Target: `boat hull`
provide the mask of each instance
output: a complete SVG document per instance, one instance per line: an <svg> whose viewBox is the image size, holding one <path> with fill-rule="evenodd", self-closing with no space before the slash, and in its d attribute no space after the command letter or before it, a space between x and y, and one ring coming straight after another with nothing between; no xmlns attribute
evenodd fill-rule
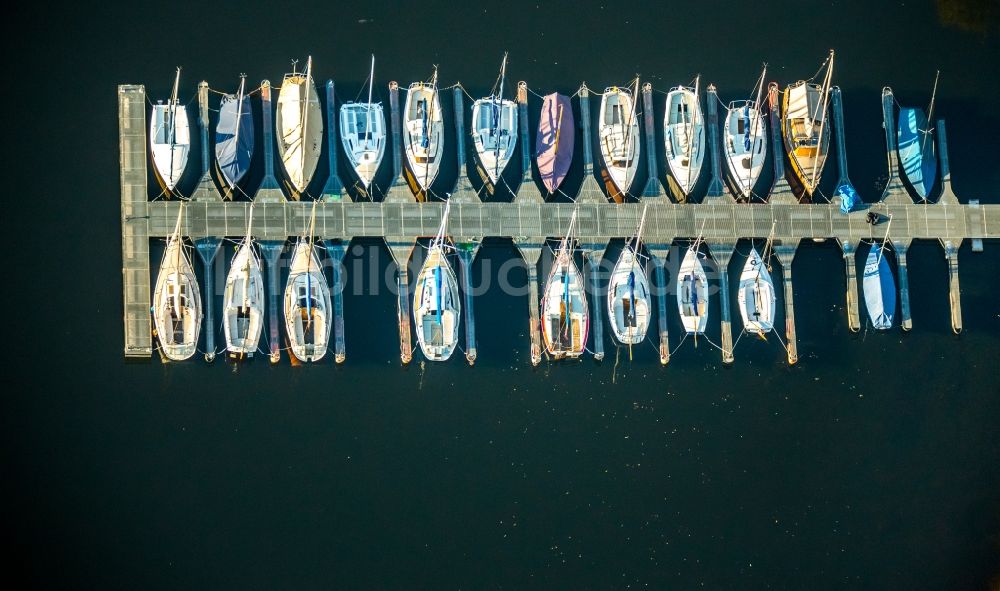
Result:
<svg viewBox="0 0 1000 591"><path fill-rule="evenodd" d="M153 106L149 132L151 156L156 177L161 186L169 193L174 193L186 167L190 149L190 129L186 108L182 105L175 105L172 110L169 104L158 104Z"/></svg>
<svg viewBox="0 0 1000 591"><path fill-rule="evenodd" d="M755 105L749 102L729 106L724 126L724 141L725 159L731 183L740 199L749 200L753 194L753 189L762 171L767 155L767 136L763 118Z"/></svg>
<svg viewBox="0 0 1000 591"><path fill-rule="evenodd" d="M688 334L703 334L707 324L709 299L708 301L707 278L697 250L689 248L682 262L677 283L677 299L678 307L683 326Z"/></svg>
<svg viewBox="0 0 1000 591"><path fill-rule="evenodd" d="M569 251L560 251L547 280L541 304L541 325L543 340L550 356L556 359L580 357L584 351L589 331L589 312L582 277Z"/></svg>
<svg viewBox="0 0 1000 591"><path fill-rule="evenodd" d="M771 276L755 248L752 248L741 273L738 296L738 303L745 330L749 333L763 335L770 332L773 328L776 304L776 296Z"/></svg>
<svg viewBox="0 0 1000 591"><path fill-rule="evenodd" d="M289 275L284 295L284 310L286 329L292 354L301 362L315 362L323 358L327 351L332 324L330 320L331 302L330 291L314 248L307 240L300 239L295 246L291 261Z"/></svg>
<svg viewBox="0 0 1000 591"><path fill-rule="evenodd" d="M417 186L424 196L435 180L440 169L443 152L444 136L444 126L438 91L436 87L422 83L415 83L410 85L405 103L403 128L404 150L410 171Z"/></svg>
<svg viewBox="0 0 1000 591"><path fill-rule="evenodd" d="M929 199L937 175L937 163L934 140L929 134L928 121L921 108L903 108L900 109L897 133L900 167L905 178L920 199Z"/></svg>
<svg viewBox="0 0 1000 591"><path fill-rule="evenodd" d="M417 279L413 298L414 320L418 343L424 356L431 361L444 361L450 358L458 342L461 313L461 303L456 276L443 251L441 246L432 246Z"/></svg>
<svg viewBox="0 0 1000 591"><path fill-rule="evenodd" d="M704 118L696 94L688 88L679 88L669 92L666 101L666 109L664 121L664 137L667 162L672 175L686 199L698 182L704 160L705 144L705 131Z"/></svg>
<svg viewBox="0 0 1000 591"><path fill-rule="evenodd" d="M794 178L803 190L802 200L810 199L820 182L829 151L831 132L823 127L829 116L829 108L823 109L822 88L818 85L799 82L786 87L782 100L782 138Z"/></svg>
<svg viewBox="0 0 1000 591"><path fill-rule="evenodd" d="M606 90L602 96L599 118L598 136L605 167L611 181L611 196L616 202L621 202L629 190L637 172L640 153L639 131L638 118L635 113L632 94L625 90L613 87Z"/></svg>
<svg viewBox="0 0 1000 591"><path fill-rule="evenodd" d="M570 98L555 92L544 97L536 138L536 160L540 177L549 194L555 193L567 175L572 162L575 140L575 124Z"/></svg>
<svg viewBox="0 0 1000 591"><path fill-rule="evenodd" d="M259 259L253 249L252 243L247 239L239 248L233 258L224 289L223 312L223 326L228 352L232 358L252 357L258 348L263 325L265 299L263 278Z"/></svg>
<svg viewBox="0 0 1000 591"><path fill-rule="evenodd" d="M179 236L173 236L169 241L159 271L153 294L153 308L154 321L161 352L167 359L175 361L187 360L196 352L203 315L202 303L199 286L192 266Z"/></svg>
<svg viewBox="0 0 1000 591"><path fill-rule="evenodd" d="M215 141L216 162L220 172L229 189L228 194L232 197L232 192L249 169L254 149L254 132L252 106L249 97L244 96L241 101L234 95L224 95L220 107L219 120L216 128Z"/></svg>
<svg viewBox="0 0 1000 591"><path fill-rule="evenodd" d="M610 277L607 300L609 317L615 338L623 344L638 344L644 340L649 326L651 316L650 293L647 277L632 247L625 247Z"/></svg>
<svg viewBox="0 0 1000 591"><path fill-rule="evenodd" d="M371 185L384 156L386 141L386 132L382 104L350 103L342 106L340 110L340 130L341 141L345 154L353 170L366 190Z"/></svg>
<svg viewBox="0 0 1000 591"><path fill-rule="evenodd" d="M896 288L894 276L885 255L879 256L880 252L880 245L876 244L870 248L865 264L862 283L866 306L871 321L874 328L880 330L886 330L892 328L896 303Z"/></svg>
<svg viewBox="0 0 1000 591"><path fill-rule="evenodd" d="M276 120L278 153L286 173L288 190L293 199L297 199L306 191L316 170L321 153L323 137L323 121L317 92L312 79L300 74L290 74L285 77L279 93Z"/></svg>

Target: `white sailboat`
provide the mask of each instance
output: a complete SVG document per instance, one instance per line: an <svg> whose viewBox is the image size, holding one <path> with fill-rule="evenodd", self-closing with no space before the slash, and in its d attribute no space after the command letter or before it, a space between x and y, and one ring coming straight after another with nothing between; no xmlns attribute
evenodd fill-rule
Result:
<svg viewBox="0 0 1000 591"><path fill-rule="evenodd" d="M773 329L776 301L776 296L772 279L768 270L767 265L753 246L741 273L738 294L738 302L744 328L748 332L762 337ZM773 239L773 227L764 250L766 258Z"/></svg>
<svg viewBox="0 0 1000 591"><path fill-rule="evenodd" d="M169 239L160 267L154 291L152 307L156 332L160 345L160 350L167 359L178 361L188 359L196 352L203 315L200 291L194 271L186 252L180 232L185 205L181 203L175 230Z"/></svg>
<svg viewBox="0 0 1000 591"><path fill-rule="evenodd" d="M340 107L340 135L346 157L366 190L371 184L384 155L386 142L386 133L383 109L381 103L372 103L372 95L374 75L374 56L372 56L368 98L367 103L346 103Z"/></svg>
<svg viewBox="0 0 1000 591"><path fill-rule="evenodd" d="M287 332L292 353L298 360L305 362L319 361L326 354L332 325L330 319L331 307L331 294L315 250L314 242L315 212L316 203L314 201L308 234L301 236L295 245L292 255L289 274L284 295L284 312Z"/></svg>
<svg viewBox="0 0 1000 591"><path fill-rule="evenodd" d="M664 121L664 135L666 158L672 174L684 195L688 195L697 183L704 159L705 143L705 127L703 114L700 108L699 75L693 89L681 86L676 87L668 93L666 101L666 111Z"/></svg>
<svg viewBox="0 0 1000 591"><path fill-rule="evenodd" d="M246 236L238 246L232 261L224 289L223 324L228 354L234 359L252 357L257 350L263 325L265 300L264 286L259 257L254 247L251 233L253 209L251 204Z"/></svg>
<svg viewBox="0 0 1000 591"><path fill-rule="evenodd" d="M445 232L451 202L446 202L440 228L428 250L427 257L417 278L413 302L415 326L418 342L425 357L433 361L443 361L449 359L458 342L461 307L456 276L446 257Z"/></svg>
<svg viewBox="0 0 1000 591"><path fill-rule="evenodd" d="M640 259L640 244L642 231L648 206L644 206L641 220L635 237L627 242L615 267L610 278L607 301L609 316L615 337L621 342L629 345L631 354L631 345L640 343L645 338L651 318L650 291L648 281Z"/></svg>
<svg viewBox="0 0 1000 591"><path fill-rule="evenodd" d="M178 97L180 69L178 67L171 96L166 105L161 102L153 106L149 132L151 154L157 178L169 194L174 192L186 166L190 149L190 135L189 122L185 105L180 105Z"/></svg>
<svg viewBox="0 0 1000 591"><path fill-rule="evenodd" d="M513 156L517 138L517 107L514 101L502 99L506 71L507 53L504 54L499 80L499 89L497 93L475 101L472 110L472 133L474 146L481 162L492 184L496 185L501 174Z"/></svg>
<svg viewBox="0 0 1000 591"><path fill-rule="evenodd" d="M680 268L677 284L677 300L679 311L685 331L689 334L699 334L704 333L707 323L708 315L708 285L706 274L700 258L699 247L702 240L700 236L697 240L689 246Z"/></svg>
<svg viewBox="0 0 1000 591"><path fill-rule="evenodd" d="M620 203L630 188L639 164L640 148L638 119L636 115L636 102L633 94L629 89L610 87L603 92L600 109L598 132L600 147L607 171L618 193L612 197ZM638 89L638 79L636 79L636 93Z"/></svg>
<svg viewBox="0 0 1000 591"><path fill-rule="evenodd" d="M804 198L810 198L818 186L829 151L831 134L825 129L828 118L828 103L835 52L831 51L828 60L828 66L822 86L806 81L799 81L787 86L783 98L782 136L793 172L804 189Z"/></svg>
<svg viewBox="0 0 1000 591"><path fill-rule="evenodd" d="M544 289L541 305L541 314L542 336L548 353L555 359L579 357L583 352L588 338L589 322L589 311L582 276L573 259L572 232L577 214L574 210L566 236L562 239Z"/></svg>
<svg viewBox="0 0 1000 591"><path fill-rule="evenodd" d="M444 122L437 89L437 69L435 68L431 83L415 82L409 86L404 111L404 149L410 169L422 193L417 197L423 200L440 170L444 140Z"/></svg>
<svg viewBox="0 0 1000 591"><path fill-rule="evenodd" d="M296 199L305 192L311 181L320 157L323 137L323 124L317 91L312 76L310 55L304 74L295 71L285 75L279 92L276 119L278 154L281 159L288 178L291 196Z"/></svg>
<svg viewBox="0 0 1000 591"><path fill-rule="evenodd" d="M755 99L731 102L728 106L724 129L724 139L725 159L732 183L741 198L749 200L753 193L753 188L757 181L763 168L767 154L767 136L761 106L761 97L766 74L766 65L758 83Z"/></svg>

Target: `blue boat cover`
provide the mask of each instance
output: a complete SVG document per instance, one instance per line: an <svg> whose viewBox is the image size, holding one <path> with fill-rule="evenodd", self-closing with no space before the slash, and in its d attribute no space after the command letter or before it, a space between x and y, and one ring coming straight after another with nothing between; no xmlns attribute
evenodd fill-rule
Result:
<svg viewBox="0 0 1000 591"><path fill-rule="evenodd" d="M841 213L846 214L853 210L853 209L860 200L860 199L855 189L850 184L846 184L839 185L835 193L841 197L840 208Z"/></svg>
<svg viewBox="0 0 1000 591"><path fill-rule="evenodd" d="M746 105L743 110L744 136L744 148L747 152L751 149L750 128L750 114L749 105Z"/></svg>
<svg viewBox="0 0 1000 591"><path fill-rule="evenodd" d="M863 288L866 305L872 324L876 329L883 330L891 328L896 305L896 288L893 274L884 252L880 257L881 245L873 244L866 259L863 280Z"/></svg>
<svg viewBox="0 0 1000 591"><path fill-rule="evenodd" d="M219 168L230 187L234 187L249 169L254 147L253 115L249 97L243 96L242 106L235 95L225 95L222 99L215 139L216 158Z"/></svg>
<svg viewBox="0 0 1000 591"><path fill-rule="evenodd" d="M901 169L906 179L921 199L928 199L936 179L937 165L933 138L929 133L928 122L921 108L900 108L897 137Z"/></svg>

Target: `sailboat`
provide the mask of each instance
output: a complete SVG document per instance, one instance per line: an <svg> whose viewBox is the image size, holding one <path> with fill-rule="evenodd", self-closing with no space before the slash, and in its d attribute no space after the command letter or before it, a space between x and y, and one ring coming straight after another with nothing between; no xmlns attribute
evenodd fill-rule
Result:
<svg viewBox="0 0 1000 591"><path fill-rule="evenodd" d="M925 200L929 197L935 182L937 173L937 161L931 123L932 119L938 79L936 78L927 116L921 108L900 108L897 133L899 158L903 174L916 193L918 197Z"/></svg>
<svg viewBox="0 0 1000 591"><path fill-rule="evenodd" d="M461 307L456 276L446 257L445 233L450 206L450 202L446 202L440 227L428 250L427 257L417 278L413 301L415 326L418 342L425 357L433 361L443 361L449 359L458 341Z"/></svg>
<svg viewBox="0 0 1000 591"><path fill-rule="evenodd" d="M263 325L265 300L264 286L259 257L254 247L251 231L252 227L253 206L251 204L246 236L238 246L232 261L224 289L223 324L228 351L231 358L238 359L245 357L252 357L257 350Z"/></svg>
<svg viewBox="0 0 1000 591"><path fill-rule="evenodd" d="M343 148L349 162L366 190L370 187L385 152L386 136L383 108L380 103L372 103L372 96L374 76L374 56L372 56L368 98L367 103L346 103L340 107L340 132Z"/></svg>
<svg viewBox="0 0 1000 591"><path fill-rule="evenodd" d="M892 327L896 303L896 285L892 271L884 255L888 245L889 226L891 222L891 216L887 226L885 237L881 243L873 243L868 253L864 269L862 284L867 311L874 328L880 330L886 330Z"/></svg>
<svg viewBox="0 0 1000 591"><path fill-rule="evenodd" d="M765 65L756 90L756 95L753 100L735 101L728 105L724 128L724 139L725 159L732 183L741 199L748 200L752 197L753 189L762 171L767 155L767 138L761 105L762 92L766 74Z"/></svg>
<svg viewBox="0 0 1000 591"><path fill-rule="evenodd" d="M640 150L638 118L636 116L636 104L633 93L628 89L609 87L603 93L600 108L598 134L601 150L607 171L617 192L612 196L616 202L621 202L628 191L635 176L638 167ZM635 88L638 89L638 77Z"/></svg>
<svg viewBox="0 0 1000 591"><path fill-rule="evenodd" d="M312 62L310 56L304 73L294 71L285 75L279 93L276 120L278 151L286 172L291 195L295 200L306 191L315 172L321 153L323 134L323 124L317 91L312 76Z"/></svg>
<svg viewBox="0 0 1000 591"><path fill-rule="evenodd" d="M507 56L505 52L501 68L499 80L499 89L496 94L475 101L472 108L472 128L473 142L480 161L488 176L491 183L495 186L514 153L517 137L517 107L513 100L502 99L506 70Z"/></svg>
<svg viewBox="0 0 1000 591"><path fill-rule="evenodd" d="M762 337L773 329L776 300L773 282L765 261L772 243L774 227L765 246L765 260L760 256L753 246L741 273L738 294L738 302L744 328L748 333L755 334Z"/></svg>
<svg viewBox="0 0 1000 591"><path fill-rule="evenodd" d="M587 341L589 325L589 316L588 305L581 274L573 258L572 231L577 215L575 210L572 215L566 236L562 239L545 286L541 303L541 325L543 337L547 351L555 359L579 357L583 352Z"/></svg>
<svg viewBox="0 0 1000 591"><path fill-rule="evenodd" d="M549 194L554 194L568 173L573 157L575 137L575 125L570 98L562 94L552 93L544 97L536 137L536 161L541 179Z"/></svg>
<svg viewBox="0 0 1000 591"><path fill-rule="evenodd" d="M167 359L177 361L188 359L196 352L203 315L200 291L193 268L185 250L183 240L180 234L181 224L184 212L184 203L180 207L175 230L169 239L160 267L154 291L152 307L156 332L160 345L160 350Z"/></svg>
<svg viewBox="0 0 1000 591"><path fill-rule="evenodd" d="M245 93L245 74L241 80L237 95L225 94L221 100L218 123L216 128L215 143L216 161L227 188L227 196L232 197L238 183L249 169L254 149L254 135L253 116L250 99Z"/></svg>
<svg viewBox="0 0 1000 591"><path fill-rule="evenodd" d="M157 179L168 193L173 193L185 169L190 149L190 130L186 107L180 104L178 97L180 68L177 69L171 97L165 105L160 101L153 107L149 131L151 154Z"/></svg>
<svg viewBox="0 0 1000 591"><path fill-rule="evenodd" d="M703 114L700 108L700 76L696 78L694 89L678 85L667 94L664 124L664 138L666 150L666 158L672 174L686 198L697 183L704 159L705 143L705 126Z"/></svg>
<svg viewBox="0 0 1000 591"><path fill-rule="evenodd" d="M417 199L424 200L439 171L444 141L444 126L437 86L437 70L435 66L431 83L415 82L409 86L404 111L404 149L410 169L420 190Z"/></svg>
<svg viewBox="0 0 1000 591"><path fill-rule="evenodd" d="M301 236L294 246L286 288L284 294L284 312L287 332L290 342L292 354L299 360L305 362L320 361L327 351L332 324L330 320L331 302L331 294L314 247L315 209L317 204L314 200L308 234Z"/></svg>
<svg viewBox="0 0 1000 591"><path fill-rule="evenodd" d="M685 331L689 334L700 334L704 332L707 324L708 314L708 300L707 277L700 259L699 248L701 241L700 235L689 247L681 264L677 286L677 299L679 311Z"/></svg>
<svg viewBox="0 0 1000 591"><path fill-rule="evenodd" d="M791 165L792 170L804 190L803 200L810 198L818 186L829 151L831 133L826 128L829 117L828 102L835 53L831 50L827 61L828 65L823 84L819 85L803 80L797 81L786 88L783 98L782 137Z"/></svg>
<svg viewBox="0 0 1000 591"><path fill-rule="evenodd" d="M651 317L650 291L646 275L640 260L640 244L642 231L648 206L644 206L638 229L634 238L627 242L610 277L607 302L612 328L616 338L624 344L631 345L640 343L645 337Z"/></svg>

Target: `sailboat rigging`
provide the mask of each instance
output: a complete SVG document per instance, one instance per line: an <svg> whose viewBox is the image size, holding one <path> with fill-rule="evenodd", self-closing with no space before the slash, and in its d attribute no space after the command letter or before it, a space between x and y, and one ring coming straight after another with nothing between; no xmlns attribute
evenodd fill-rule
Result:
<svg viewBox="0 0 1000 591"><path fill-rule="evenodd" d="M499 76L492 95L475 101L472 108L472 139L481 165L486 174L484 181L488 181L491 187L495 187L500 177L513 155L517 139L517 106L513 101L503 98L508 54L504 53Z"/></svg>

